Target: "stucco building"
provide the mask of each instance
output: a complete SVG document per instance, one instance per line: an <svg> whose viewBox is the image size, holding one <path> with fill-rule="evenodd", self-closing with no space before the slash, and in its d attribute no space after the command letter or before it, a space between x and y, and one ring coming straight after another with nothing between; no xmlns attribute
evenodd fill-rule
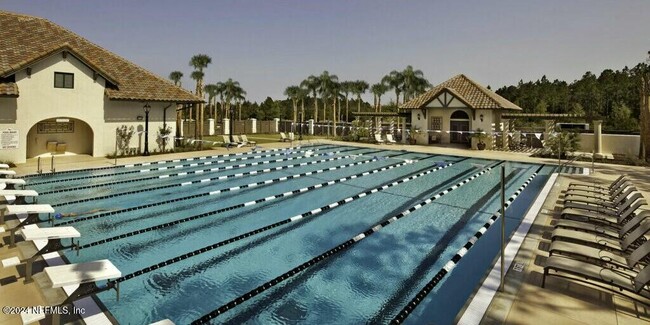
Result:
<svg viewBox="0 0 650 325"><path fill-rule="evenodd" d="M18 162L53 151L52 143L65 144L63 148L69 153L103 156L115 152L116 127L124 125L136 127L136 131L144 130L144 105L150 106L149 121L149 151L158 149L157 141L158 129L165 123L175 135L176 104L197 103L203 101L191 93L83 38L70 31L42 18L0 11L0 160ZM142 148L144 141L142 132L133 137L130 147ZM166 141L167 148L173 145L173 141Z"/></svg>
<svg viewBox="0 0 650 325"><path fill-rule="evenodd" d="M441 143L445 144L454 143L470 145L471 141L470 134L479 129L491 133L495 128L499 130L502 113L522 111L520 107L474 81L464 75L460 74L434 87L423 94L409 101L400 107L405 110L410 111L412 128L420 130L414 136L419 144Z"/></svg>

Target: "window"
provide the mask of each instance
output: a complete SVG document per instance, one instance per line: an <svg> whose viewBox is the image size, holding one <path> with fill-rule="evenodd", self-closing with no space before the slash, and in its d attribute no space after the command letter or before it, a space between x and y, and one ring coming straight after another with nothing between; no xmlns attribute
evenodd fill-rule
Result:
<svg viewBox="0 0 650 325"><path fill-rule="evenodd" d="M54 74L54 87L57 88L66 88L70 89L74 88L74 74L70 73L66 73L56 72Z"/></svg>
<svg viewBox="0 0 650 325"><path fill-rule="evenodd" d="M430 130L438 131L442 130L442 117L438 117L432 116L430 120Z"/></svg>

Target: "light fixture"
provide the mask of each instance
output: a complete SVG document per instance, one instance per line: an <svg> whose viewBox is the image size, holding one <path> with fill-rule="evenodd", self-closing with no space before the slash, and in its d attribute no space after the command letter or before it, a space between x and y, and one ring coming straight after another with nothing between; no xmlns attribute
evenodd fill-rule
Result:
<svg viewBox="0 0 650 325"><path fill-rule="evenodd" d="M416 119L421 120L421 116L418 112L417 117L418 118Z"/></svg>
<svg viewBox="0 0 650 325"><path fill-rule="evenodd" d="M145 136L144 151L143 155L145 156L149 156L148 143L148 130L149 114L151 107L147 102L143 107L143 109L145 113Z"/></svg>
<svg viewBox="0 0 650 325"><path fill-rule="evenodd" d="M141 121L145 118L141 115L139 115L135 118L139 121Z"/></svg>
<svg viewBox="0 0 650 325"><path fill-rule="evenodd" d="M482 114L480 114L480 121L483 122L484 120L484 115Z"/></svg>
<svg viewBox="0 0 650 325"><path fill-rule="evenodd" d="M27 67L29 68L26 68L26 73L28 77L31 77L32 72L32 68L31 67Z"/></svg>

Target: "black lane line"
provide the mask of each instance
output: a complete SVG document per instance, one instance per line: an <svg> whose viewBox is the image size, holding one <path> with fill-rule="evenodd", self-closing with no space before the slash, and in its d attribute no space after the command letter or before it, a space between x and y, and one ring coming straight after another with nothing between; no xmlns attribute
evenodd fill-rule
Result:
<svg viewBox="0 0 650 325"><path fill-rule="evenodd" d="M483 226L452 258L444 267L439 270L436 274L415 296L409 303L405 305L399 313L391 320L390 324L401 324L421 302L453 268L462 258L467 253L489 228L500 216L500 212L495 212ZM506 210L525 189L539 173L544 166L545 165L541 165L536 172L523 183L523 185L518 188L513 195L506 200L505 205Z"/></svg>
<svg viewBox="0 0 650 325"><path fill-rule="evenodd" d="M426 275L427 271L440 257L449 244L457 235L460 230L465 226L469 219L477 213L481 207L485 205L494 195L499 193L500 189L500 181L496 184L465 211L460 217L444 234L437 242L433 243L434 247L429 252L413 271L411 276L403 281L396 283L399 290L392 294L379 310L367 321L372 324L389 322L392 316L388 313L401 307L401 302L407 298L411 288L408 284L413 283L417 283L417 279L420 279ZM512 169L506 178L506 184L512 180L518 172Z"/></svg>
<svg viewBox="0 0 650 325"><path fill-rule="evenodd" d="M64 174L77 173L102 170L126 168L141 166L178 162L209 159L213 159L219 157L238 156L247 154L269 152L285 150L287 148L271 148L273 149L259 150L252 150L248 152L244 152L221 155L206 156L182 158L166 160L162 160L146 163L127 164L114 166L98 167L62 171L54 173L40 174L29 174L21 176L21 178L28 178L59 175ZM303 147L307 147L329 146L332 144L308 144ZM297 147L290 147L289 149L302 147L304 146L299 146Z"/></svg>
<svg viewBox="0 0 650 325"><path fill-rule="evenodd" d="M236 165L223 166L185 172L180 172L169 174L134 178L130 179L108 182L90 185L79 186L64 188L58 188L55 190L45 191L38 194L42 195L59 193L82 190L92 188L97 188L120 184L138 182L155 179L162 179L171 177L184 176L205 173L248 167L265 165L279 162L299 160L304 158L307 156L298 156L271 160L266 160ZM316 157L329 155L330 152L323 154L317 154L310 157ZM352 150L338 150L331 153L336 154ZM166 170L173 170L178 168L167 168Z"/></svg>
<svg viewBox="0 0 650 325"><path fill-rule="evenodd" d="M251 235L260 233L294 221L301 221L305 218L322 213L326 213L339 206L343 205L360 198L368 195L369 190L365 190L350 197L352 200L343 199L336 202L337 205L330 204L322 207L302 214L294 217L271 224L246 233ZM136 253L147 248L156 246L159 242L165 242L175 238L179 238L192 233L197 230L204 229L207 225L204 224L184 230L171 236L161 237L157 239L136 245L128 245L128 253ZM270 207L271 206L264 206L259 209L245 211L237 214L215 220L209 224L210 227L239 219L243 217ZM418 175L412 179L429 174L424 172L433 168L425 167L418 170L386 182L384 184L396 184L385 187L389 188L405 182L401 180ZM80 248L86 248L83 246L95 246L103 243L103 241L82 246ZM113 240L125 238L121 236L115 236ZM179 223L171 222L169 226L174 226ZM241 240L249 236L239 235ZM384 189L380 186L378 192ZM444 168L440 168L433 170L436 171ZM313 220L313 218L309 218L306 220ZM306 222L300 222L299 225Z"/></svg>
<svg viewBox="0 0 650 325"><path fill-rule="evenodd" d="M237 241L241 240L284 224L292 222L293 217L277 223L263 227L241 235L207 246L162 262L123 276L117 279L109 281L111 285L128 280L141 275L177 262L212 250ZM330 211L332 207L326 208L324 207L304 213L299 216L308 216L325 211ZM364 197L379 190L376 189L388 186L386 183L384 185L368 191L355 195L358 198ZM432 168L428 166L429 170L438 170L446 167L438 167ZM406 163L399 163L398 164L390 165L394 167L403 165ZM346 203L340 203L341 201L345 202L346 200L337 201L337 206ZM403 183L405 179L403 178L399 183ZM381 169L387 170L388 166ZM367 174L367 172L362 174Z"/></svg>
<svg viewBox="0 0 650 325"><path fill-rule="evenodd" d="M210 320L218 316L280 283L329 257L347 249L367 237L378 231L382 228L408 215L412 212L419 209L423 206L470 182L480 176L486 173L497 165L504 162L503 161L486 168L472 176L453 186L427 199L405 211L383 222L372 227L343 243L319 255L304 263L250 291L245 294L214 310L194 321L192 324L202 324L210 322Z"/></svg>
<svg viewBox="0 0 650 325"><path fill-rule="evenodd" d="M258 175L264 173L289 169L294 167L298 167L343 159L351 157L352 155L332 158L280 166L246 172L231 174L208 179L208 181L202 180L197 180L179 183L169 184L156 187L151 187L135 190L125 192L121 192L102 196L98 196L72 201L67 201L55 204L52 204L52 207L57 207L81 203L91 201L101 200L116 197L133 194L153 191L189 185L193 184L204 183L210 181L217 181L246 176ZM179 173L179 175L184 176L190 174L196 174L197 170L188 172ZM329 153L313 155L312 157L329 156ZM212 168L214 169L231 169L230 166ZM248 163L246 167L255 166L255 163ZM285 159L285 161L295 160L297 159Z"/></svg>
<svg viewBox="0 0 650 325"><path fill-rule="evenodd" d="M162 170L170 170L184 168L189 168L199 166L231 162L279 156L285 155L284 152L271 151L273 152L259 155L255 155L216 160L210 160L201 162L176 165L160 167L156 167L142 170L139 169L113 173L108 174L92 175L46 181L27 184L26 185L32 186L45 184L69 182L69 181L89 179L124 175L131 174L148 172ZM299 153L308 151L312 149L295 151L293 153ZM314 149L316 152L322 149ZM141 165L145 167L150 165Z"/></svg>

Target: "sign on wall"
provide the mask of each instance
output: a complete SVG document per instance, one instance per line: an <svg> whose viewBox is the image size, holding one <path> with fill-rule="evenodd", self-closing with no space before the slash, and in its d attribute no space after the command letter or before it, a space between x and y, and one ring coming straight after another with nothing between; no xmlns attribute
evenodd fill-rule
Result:
<svg viewBox="0 0 650 325"><path fill-rule="evenodd" d="M2 130L0 134L0 149L17 149L19 145L19 134L18 130L8 129L6 130Z"/></svg>

